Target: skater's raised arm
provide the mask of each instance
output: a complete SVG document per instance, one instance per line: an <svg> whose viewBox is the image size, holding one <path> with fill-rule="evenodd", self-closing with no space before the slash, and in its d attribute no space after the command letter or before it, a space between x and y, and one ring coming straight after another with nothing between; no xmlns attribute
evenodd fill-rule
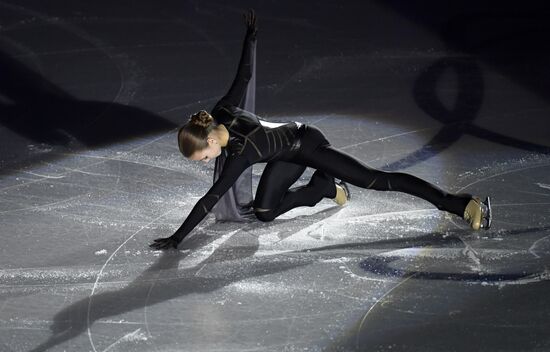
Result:
<svg viewBox="0 0 550 352"><path fill-rule="evenodd" d="M251 10L244 15L247 29L243 45L242 52L236 76L228 92L218 103L218 105L230 105L239 106L246 92L249 80L251 79L254 67L253 66L253 56L256 43L256 37L257 29L255 11Z"/></svg>
<svg viewBox="0 0 550 352"><path fill-rule="evenodd" d="M250 165L245 157L237 157L228 160L219 179L214 184L206 194L197 202L184 222L176 232L171 237L155 239L150 247L154 249L160 249L177 248L178 244L198 225L211 210L217 202L236 181L240 174Z"/></svg>

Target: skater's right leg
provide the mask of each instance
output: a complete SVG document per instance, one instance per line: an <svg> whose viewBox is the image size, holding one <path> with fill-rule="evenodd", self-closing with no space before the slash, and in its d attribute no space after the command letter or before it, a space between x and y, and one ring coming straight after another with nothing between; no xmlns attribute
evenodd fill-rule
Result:
<svg viewBox="0 0 550 352"><path fill-rule="evenodd" d="M262 221L271 221L280 215L294 208L301 206L313 206L324 198L335 198L337 194L337 189L333 178L322 171L315 171L308 184L289 189L292 184L298 180L305 170L306 166L283 161L274 161L267 164L263 172L259 183L254 202L254 206L256 217Z"/></svg>

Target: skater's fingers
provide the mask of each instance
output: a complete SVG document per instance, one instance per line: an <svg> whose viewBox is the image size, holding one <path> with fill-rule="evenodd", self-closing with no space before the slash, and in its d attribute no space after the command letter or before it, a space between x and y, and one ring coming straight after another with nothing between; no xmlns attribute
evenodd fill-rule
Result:
<svg viewBox="0 0 550 352"><path fill-rule="evenodd" d="M256 17L255 13L253 9L249 9L249 15L250 25L253 26L255 25L256 21Z"/></svg>
<svg viewBox="0 0 550 352"><path fill-rule="evenodd" d="M158 249L158 248L162 248L167 242L167 240L165 239L158 239L154 241L156 242L150 244L150 246L151 246Z"/></svg>
<svg viewBox="0 0 550 352"><path fill-rule="evenodd" d="M156 250L161 250L165 249L164 246L160 245L154 245L150 247Z"/></svg>
<svg viewBox="0 0 550 352"><path fill-rule="evenodd" d="M149 245L152 248L159 250L161 250L173 248L177 248L178 244L178 242L172 238L168 237L169 238L159 238L154 240L154 242Z"/></svg>
<svg viewBox="0 0 550 352"><path fill-rule="evenodd" d="M246 22L248 26L254 26L255 22L256 22L256 18L255 13L253 9L249 9L247 13L245 15Z"/></svg>

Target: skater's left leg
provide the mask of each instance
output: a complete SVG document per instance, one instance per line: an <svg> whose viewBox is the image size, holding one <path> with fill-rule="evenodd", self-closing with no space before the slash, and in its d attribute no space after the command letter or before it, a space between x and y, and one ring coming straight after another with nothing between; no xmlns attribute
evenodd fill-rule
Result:
<svg viewBox="0 0 550 352"><path fill-rule="evenodd" d="M350 155L336 149L328 145L321 145L316 148L314 152L299 155L296 161L325 172L344 181L363 188L384 191L397 191L407 193L424 199L435 205L438 209L447 211L463 217L467 204L472 200L472 196L468 194L456 194L448 193L436 186L415 176L409 174L396 172L386 172L372 168Z"/></svg>

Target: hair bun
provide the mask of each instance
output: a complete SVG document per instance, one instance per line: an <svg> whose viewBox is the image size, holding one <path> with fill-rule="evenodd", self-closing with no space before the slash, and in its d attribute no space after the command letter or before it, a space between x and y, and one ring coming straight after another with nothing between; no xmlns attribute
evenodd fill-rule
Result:
<svg viewBox="0 0 550 352"><path fill-rule="evenodd" d="M190 122L191 124L200 126L204 128L208 128L211 124L213 120L213 117L207 112L203 110L202 110L190 116Z"/></svg>

